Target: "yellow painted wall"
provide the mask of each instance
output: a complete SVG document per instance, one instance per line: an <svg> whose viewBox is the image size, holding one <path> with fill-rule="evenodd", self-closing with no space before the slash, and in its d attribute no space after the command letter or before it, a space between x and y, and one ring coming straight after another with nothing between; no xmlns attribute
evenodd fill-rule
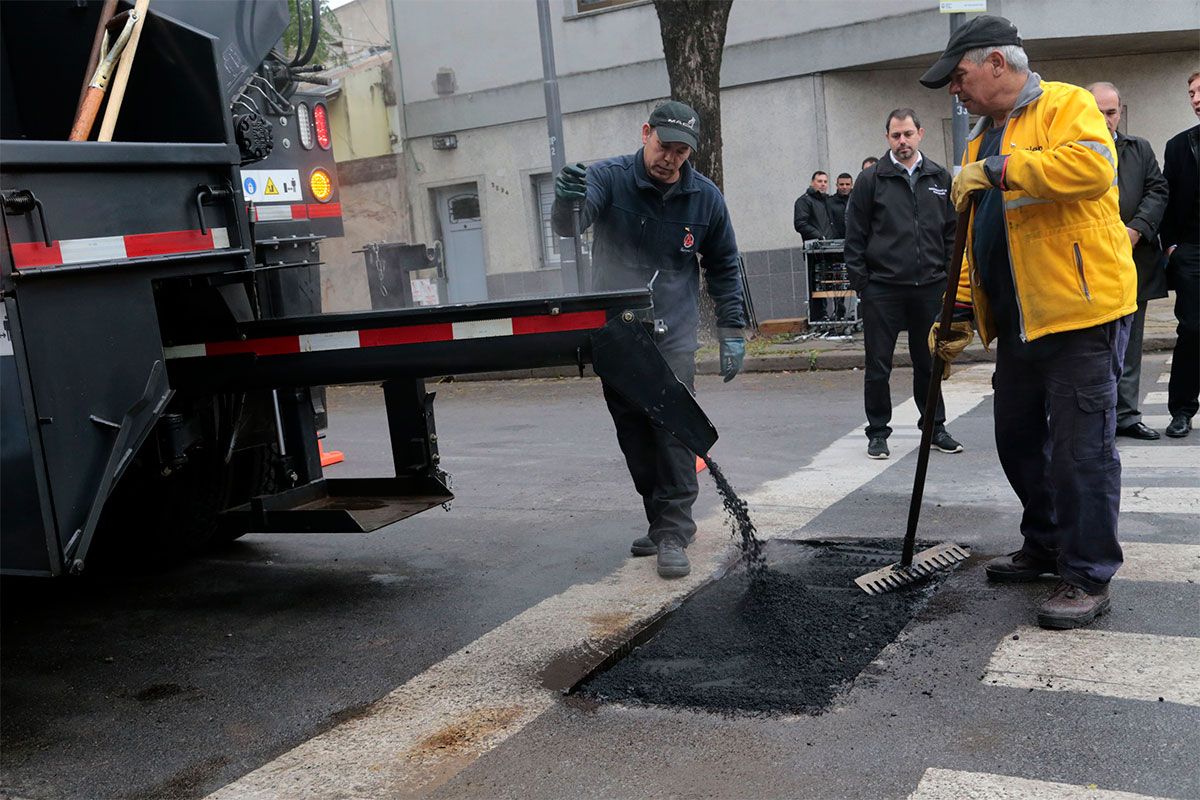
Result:
<svg viewBox="0 0 1200 800"><path fill-rule="evenodd" d="M391 65L385 61L358 72L346 74L340 77L342 83L341 92L329 104L330 118L335 160L340 162L389 154L393 152L387 106L384 102L384 83Z"/></svg>

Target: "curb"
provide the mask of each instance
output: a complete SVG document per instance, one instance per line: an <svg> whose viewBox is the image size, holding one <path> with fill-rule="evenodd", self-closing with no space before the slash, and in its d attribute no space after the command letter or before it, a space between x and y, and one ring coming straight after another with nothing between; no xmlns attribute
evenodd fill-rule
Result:
<svg viewBox="0 0 1200 800"><path fill-rule="evenodd" d="M862 350L827 351L814 348L815 358L808 352L753 356L747 356L742 373L764 373L863 370L865 363L865 354ZM566 366L520 370L476 373L448 376L454 381L476 381L580 378L577 366ZM977 345L967 349L955 363L961 364L995 362L995 350L988 351ZM1143 353L1170 351L1175 345L1175 336L1149 336L1143 340ZM696 375L720 375L718 358L708 357L697 361ZM894 357L893 368L911 367L911 360L907 352L897 352ZM597 377L588 364L583 377Z"/></svg>

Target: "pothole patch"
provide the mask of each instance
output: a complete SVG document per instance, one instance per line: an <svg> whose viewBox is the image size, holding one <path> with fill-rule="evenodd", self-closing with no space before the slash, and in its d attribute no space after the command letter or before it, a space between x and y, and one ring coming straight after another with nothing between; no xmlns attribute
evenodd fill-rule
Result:
<svg viewBox="0 0 1200 800"><path fill-rule="evenodd" d="M899 560L899 542L893 540L803 541L772 540L766 547L767 570L753 577L740 566L703 588L645 630L574 688L581 696L595 701L686 708L725 713L820 713L892 641L934 593L945 572L922 583L878 596L868 596L853 583L855 577Z"/></svg>

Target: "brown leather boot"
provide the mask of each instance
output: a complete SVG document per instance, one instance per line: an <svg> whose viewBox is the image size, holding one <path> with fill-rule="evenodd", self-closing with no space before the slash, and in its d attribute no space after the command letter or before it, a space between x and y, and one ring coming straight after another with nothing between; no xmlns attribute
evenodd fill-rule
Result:
<svg viewBox="0 0 1200 800"><path fill-rule="evenodd" d="M1090 594L1079 588L1063 581L1059 584L1038 610L1038 623L1042 628L1067 629L1082 627L1087 625L1109 609L1110 600L1107 586L1100 594Z"/></svg>

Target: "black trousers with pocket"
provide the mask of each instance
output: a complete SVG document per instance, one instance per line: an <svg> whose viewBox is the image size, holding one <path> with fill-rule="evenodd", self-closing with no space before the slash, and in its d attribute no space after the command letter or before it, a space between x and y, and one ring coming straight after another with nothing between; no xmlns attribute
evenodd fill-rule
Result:
<svg viewBox="0 0 1200 800"><path fill-rule="evenodd" d="M867 421L866 434L869 438L880 435L887 437L891 434L892 405L890 391L890 377L898 336L901 331L907 331L909 351L913 369L912 390L919 414L918 428L928 394L932 360L928 347L929 330L939 313L945 286L944 280L923 286L908 286L870 282L861 294L860 311L864 326L864 343L866 352L864 390ZM936 430L943 429L946 417L943 399L939 396L935 419Z"/></svg>

